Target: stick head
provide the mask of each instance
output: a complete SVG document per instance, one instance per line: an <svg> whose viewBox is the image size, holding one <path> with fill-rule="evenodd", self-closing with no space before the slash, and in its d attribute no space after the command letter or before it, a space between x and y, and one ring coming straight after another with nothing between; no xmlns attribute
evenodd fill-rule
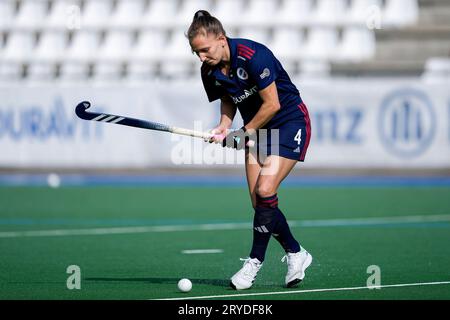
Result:
<svg viewBox="0 0 450 320"><path fill-rule="evenodd" d="M91 104L89 101L82 101L84 102L80 102L77 106L76 108L78 109L79 108L84 108L85 111L86 109L90 108Z"/></svg>
<svg viewBox="0 0 450 320"><path fill-rule="evenodd" d="M91 105L92 104L88 101L83 101L76 105L75 111L76 115L82 119L89 120L91 119L89 118L87 118L88 113L86 111Z"/></svg>
<svg viewBox="0 0 450 320"><path fill-rule="evenodd" d="M80 102L76 107L75 112L79 118L85 119L87 114L85 110L89 108L91 105L89 101L82 101L84 102Z"/></svg>

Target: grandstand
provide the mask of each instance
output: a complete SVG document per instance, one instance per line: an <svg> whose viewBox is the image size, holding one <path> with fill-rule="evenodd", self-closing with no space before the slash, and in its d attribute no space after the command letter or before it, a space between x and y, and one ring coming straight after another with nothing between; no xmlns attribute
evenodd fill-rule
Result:
<svg viewBox="0 0 450 320"><path fill-rule="evenodd" d="M449 71L448 60L450 56L450 2L445 0L421 0L417 2L418 6L410 11L416 13L407 25L392 26L374 31L376 43L376 50L374 55L363 63L334 63L332 67L332 75L384 76L421 76L425 71L433 72L436 68ZM397 8L402 12L402 5ZM432 59L438 56L442 59Z"/></svg>
<svg viewBox="0 0 450 320"><path fill-rule="evenodd" d="M266 44L274 51L292 74L316 72L327 75L421 75L428 57L441 56L448 57L450 50L450 3L443 0L203 0L4 0L0 4L0 80L4 82L19 81L74 81L97 80L101 81L130 80L143 81L156 78L183 78L196 76L199 63L191 53L184 35L194 12L200 8L209 10L222 20L231 37L248 37Z"/></svg>

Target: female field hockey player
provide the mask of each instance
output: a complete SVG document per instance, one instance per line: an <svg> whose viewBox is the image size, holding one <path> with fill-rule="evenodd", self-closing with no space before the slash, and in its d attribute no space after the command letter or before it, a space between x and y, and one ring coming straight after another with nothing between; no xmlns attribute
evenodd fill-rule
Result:
<svg viewBox="0 0 450 320"><path fill-rule="evenodd" d="M246 39L236 39L227 37L221 22L206 11L202 10L196 12L187 34L192 51L199 57L202 63L201 76L209 101L221 99L221 116L219 125L212 131L216 136L209 142L219 142L228 147L245 150L246 173L251 200L255 211L253 223L253 244L248 258L244 259L243 267L231 277L230 287L239 290L250 289L263 263L271 235L281 244L286 253L282 260L287 261L288 269L285 281L286 287L293 287L304 279L306 268L312 263L312 257L296 240L292 234L285 217L278 206L277 190L283 180L291 171L298 161L304 161L311 133L308 111L300 96L299 92L280 63L269 49L262 44ZM243 118L244 126L240 129L231 133L227 131L231 126L237 109ZM249 148L245 145L250 138L257 140L256 147Z"/></svg>

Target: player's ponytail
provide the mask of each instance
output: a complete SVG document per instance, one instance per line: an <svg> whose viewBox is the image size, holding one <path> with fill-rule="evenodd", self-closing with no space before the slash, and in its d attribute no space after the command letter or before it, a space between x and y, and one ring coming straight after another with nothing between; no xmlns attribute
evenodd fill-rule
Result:
<svg viewBox="0 0 450 320"><path fill-rule="evenodd" d="M197 11L194 15L193 21L195 21L202 18L210 18L212 17L208 11L204 10L201 10Z"/></svg>
<svg viewBox="0 0 450 320"><path fill-rule="evenodd" d="M198 10L194 15L193 20L188 30L187 35L190 43L197 35L201 34L205 36L209 34L213 34L217 36L222 35L226 36L226 33L220 21L216 18L212 16L208 11L204 10Z"/></svg>

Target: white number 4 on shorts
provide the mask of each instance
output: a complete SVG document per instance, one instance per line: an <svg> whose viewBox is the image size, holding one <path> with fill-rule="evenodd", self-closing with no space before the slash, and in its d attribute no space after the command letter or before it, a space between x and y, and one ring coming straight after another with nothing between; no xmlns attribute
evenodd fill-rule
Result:
<svg viewBox="0 0 450 320"><path fill-rule="evenodd" d="M300 145L301 141L301 135L302 129L299 129L299 130L294 138L294 140L298 142L298 145Z"/></svg>

